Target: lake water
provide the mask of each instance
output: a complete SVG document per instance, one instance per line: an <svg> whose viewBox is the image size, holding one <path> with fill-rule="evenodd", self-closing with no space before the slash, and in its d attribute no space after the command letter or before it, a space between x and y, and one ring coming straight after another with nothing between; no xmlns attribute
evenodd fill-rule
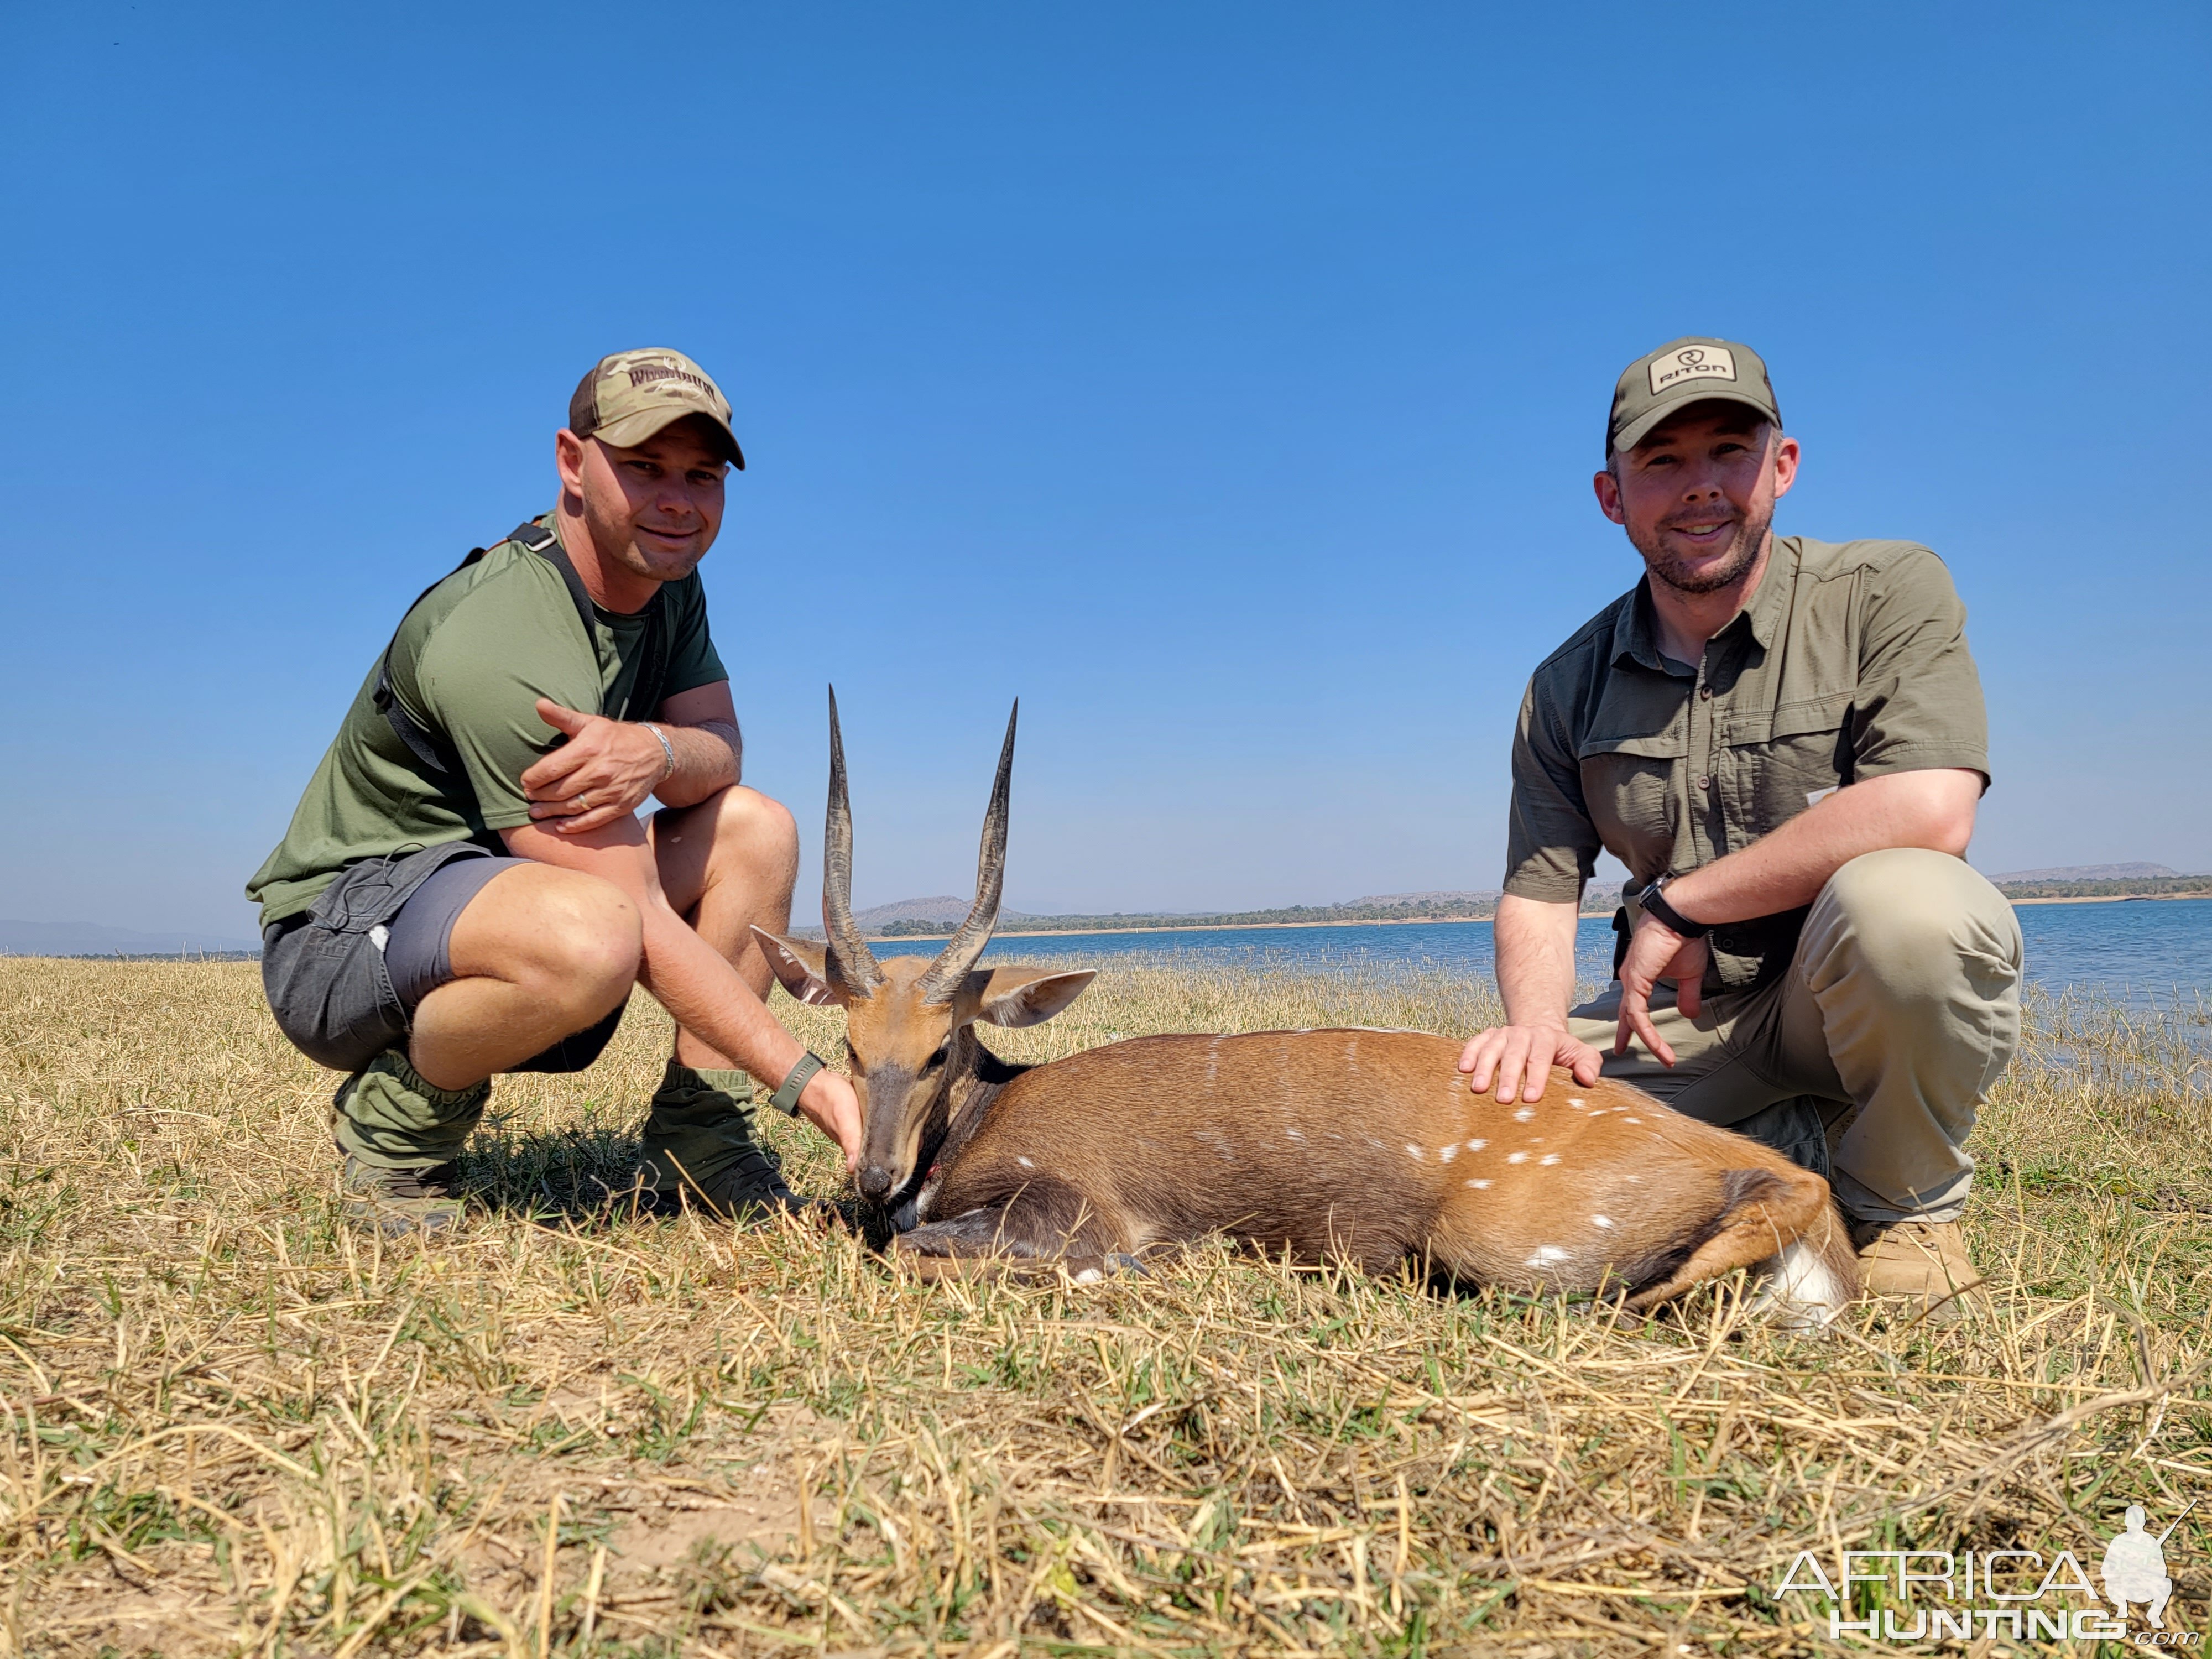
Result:
<svg viewBox="0 0 2212 1659"><path fill-rule="evenodd" d="M1050 936L1010 934L993 940L985 959L1078 957L1096 963L1121 956L1172 953L1181 960L1232 966L1330 969L1414 968L1489 977L1492 963L1492 926L1487 921L1261 929L1224 929ZM2212 992L2212 899L2019 906L2028 979L2049 990L2100 991L2123 1002L2166 1004ZM1613 936L1608 918L1584 918L1577 931L1579 976L1595 981L1610 978ZM934 954L936 944L878 945L878 954Z"/></svg>

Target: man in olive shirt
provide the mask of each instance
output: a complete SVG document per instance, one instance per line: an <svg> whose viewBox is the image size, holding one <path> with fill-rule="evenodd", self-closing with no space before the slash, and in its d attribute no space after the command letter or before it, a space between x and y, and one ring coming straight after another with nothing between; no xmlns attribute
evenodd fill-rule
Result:
<svg viewBox="0 0 2212 1659"><path fill-rule="evenodd" d="M1596 497L1644 558L1647 574L1534 671L1516 733L1508 873L1496 923L1497 974L1509 1022L1471 1039L1461 1060L1475 1091L1536 1102L1554 1064L1587 1085L1603 1073L1642 1085L1686 1114L1788 1146L1830 1174L1875 1294L1911 1297L1948 1317L1977 1280L1957 1228L1974 1167L1965 1146L1979 1102L2017 1047L2021 938L2008 903L1962 860L1988 776L1985 713L1958 598L1936 556L1911 543L1774 538L1771 521L1799 465L1761 359L1738 343L1679 339L1631 365L1617 384ZM1597 1001L1570 1010L1578 901L1601 847L1629 868L1617 984Z"/></svg>
<svg viewBox="0 0 2212 1659"><path fill-rule="evenodd" d="M695 362L674 351L647 349L605 357L582 379L556 442L557 505L435 584L412 605L368 674L279 844L247 888L263 907L264 982L280 1027L311 1058L349 1074L333 1104L350 1212L387 1230L438 1230L459 1219L453 1163L501 1071L574 1071L590 1064L612 1035L634 984L642 984L678 1020L675 1052L645 1122L641 1185L656 1208L696 1200L732 1214L796 1203L750 1133L750 1073L854 1155L860 1117L850 1085L804 1050L766 1011L769 974L749 930L787 928L798 862L797 830L783 807L740 784L741 744L726 674L712 643L697 566L720 530L727 469L744 466L726 398ZM635 815L649 794L664 803L648 829Z"/></svg>

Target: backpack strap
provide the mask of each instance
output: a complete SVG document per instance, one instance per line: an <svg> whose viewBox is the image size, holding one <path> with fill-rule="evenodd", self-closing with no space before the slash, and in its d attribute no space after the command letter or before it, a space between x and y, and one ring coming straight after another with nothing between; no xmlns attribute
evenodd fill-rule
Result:
<svg viewBox="0 0 2212 1659"><path fill-rule="evenodd" d="M459 779L463 774L457 757L440 737L412 716L397 697L391 682L391 655L399 631L412 611L448 578L479 561L488 550L474 547L453 570L426 587L407 608L382 654L371 700L399 738L429 773L441 778Z"/></svg>
<svg viewBox="0 0 2212 1659"><path fill-rule="evenodd" d="M457 752L437 733L413 717L396 696L390 678L391 654L399 630L396 628L381 659L372 701L397 735L428 771L451 787L465 786L465 773ZM625 719L634 706L647 716L658 707L667 667L664 599L657 589L647 611L647 625L639 672L620 710L600 712L611 719ZM560 575L575 608L586 641L596 653L595 609L587 590L552 528L526 520L500 544L514 543L546 560ZM427 588L409 606L401 621L449 578L483 558L488 549L473 548L453 570Z"/></svg>
<svg viewBox="0 0 2212 1659"><path fill-rule="evenodd" d="M646 623L638 672L620 708L599 711L605 717L612 720L649 719L659 702L668 664L665 598L658 587L645 611ZM550 530L533 524L520 528L511 538L549 562L559 572L575 606L587 643L596 640L594 605L565 550Z"/></svg>

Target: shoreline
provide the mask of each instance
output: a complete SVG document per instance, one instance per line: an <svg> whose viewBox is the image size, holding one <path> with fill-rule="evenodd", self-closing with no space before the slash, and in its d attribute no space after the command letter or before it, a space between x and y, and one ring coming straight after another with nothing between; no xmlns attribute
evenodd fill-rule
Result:
<svg viewBox="0 0 2212 1659"><path fill-rule="evenodd" d="M1423 925L1494 925L1495 916L1442 916L1358 921L1178 924L1152 927L1095 927L1006 930L993 936L1001 941L1024 938L1054 938L1226 932L1296 930L1334 927L1364 927ZM2008 899L2013 907L2212 900L2212 893L2060 896ZM867 936L869 944L894 946L944 943L951 937L951 931L932 935ZM1578 921L1611 920L1612 910L1578 912Z"/></svg>
<svg viewBox="0 0 2212 1659"><path fill-rule="evenodd" d="M2179 901L2198 901L2212 899L2212 892L2028 897L2008 900L2014 907L2058 904L2099 904L2124 902L2162 902Z"/></svg>

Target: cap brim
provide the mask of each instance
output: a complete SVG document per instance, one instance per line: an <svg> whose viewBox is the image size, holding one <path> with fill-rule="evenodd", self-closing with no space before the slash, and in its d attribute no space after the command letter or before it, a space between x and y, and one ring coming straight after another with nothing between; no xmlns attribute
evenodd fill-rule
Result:
<svg viewBox="0 0 2212 1659"><path fill-rule="evenodd" d="M1660 425L1694 404L1709 402L1729 402L1751 408L1766 420L1778 423L1778 414L1771 406L1747 393L1723 390L1699 388L1694 395L1686 396L1650 410L1614 434L1612 444L1616 450L1625 451L1634 447Z"/></svg>
<svg viewBox="0 0 2212 1659"><path fill-rule="evenodd" d="M738 442L727 425L708 411L676 405L665 408L640 410L599 426L591 435L617 447L633 447L680 421L696 417L708 423L721 443L726 457L738 470L744 470L745 462Z"/></svg>

